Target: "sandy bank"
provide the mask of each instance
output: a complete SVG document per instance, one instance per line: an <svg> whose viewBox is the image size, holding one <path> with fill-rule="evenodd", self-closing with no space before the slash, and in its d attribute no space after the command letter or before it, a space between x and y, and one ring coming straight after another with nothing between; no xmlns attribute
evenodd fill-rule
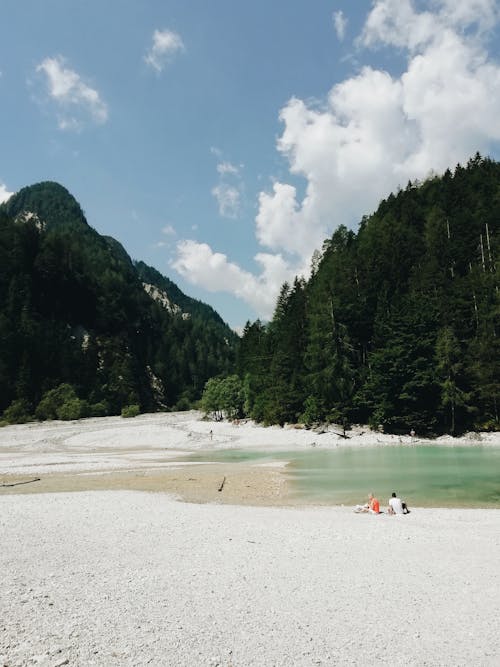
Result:
<svg viewBox="0 0 500 667"><path fill-rule="evenodd" d="M348 433L349 439L342 438L334 427L323 433L296 428L262 427L247 421L236 423L203 421L199 412L147 414L130 420L117 417L88 419L71 422L50 422L11 426L0 429L0 485L17 483L40 478L36 483L0 488L0 494L15 494L116 489L168 492L190 502L214 502L262 505L288 505L297 503L284 468L286 461L271 460L232 464L194 464L181 459L191 453L202 451L209 455L219 450L240 449L280 453L296 450L375 447L405 445L416 447L427 442L417 438L390 436L373 432L365 427L357 427ZM500 447L500 433L490 434L473 434L459 439L441 438L434 442L439 446L464 445ZM224 493L218 491L225 478Z"/></svg>
<svg viewBox="0 0 500 667"><path fill-rule="evenodd" d="M498 592L500 588L500 510L419 510L404 518L359 516L341 508L275 508L184 504L161 494L110 492L0 496L0 525L2 538L0 592L0 664L15 665L203 665L235 667L271 665L499 665L500 643L498 631Z"/></svg>
<svg viewBox="0 0 500 667"><path fill-rule="evenodd" d="M444 446L474 445L500 447L500 433L469 434L460 438L445 436L432 441L406 436L394 436L371 431L366 427L356 427L348 432L348 439L342 438L335 426L323 433L290 427L261 427L248 420L237 423L204 421L198 411L180 413L158 413L141 415L133 419L114 417L95 418L68 422L47 422L8 426L0 429L0 473L83 470L90 471L128 469L140 467L152 468L163 466L170 460L182 454L202 450L239 449L288 450L315 447L320 448L391 446L429 444Z"/></svg>

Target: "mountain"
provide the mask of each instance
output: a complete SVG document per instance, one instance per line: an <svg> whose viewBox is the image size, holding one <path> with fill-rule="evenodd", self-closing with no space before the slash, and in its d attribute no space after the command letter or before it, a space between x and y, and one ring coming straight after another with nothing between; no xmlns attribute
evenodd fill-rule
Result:
<svg viewBox="0 0 500 667"><path fill-rule="evenodd" d="M139 276L147 291L152 291L145 286L151 286L155 288L158 293L157 299L161 297L166 298L171 309L187 314L194 317L200 317L206 320L220 325L224 325L223 320L212 307L200 301L187 296L168 278L159 273L156 269L147 265L143 261L134 262Z"/></svg>
<svg viewBox="0 0 500 667"><path fill-rule="evenodd" d="M425 434L499 428L500 378L500 309L498 263L500 247L500 164L477 154L467 165L420 183L413 183L382 201L376 212L362 219L357 233L340 226L313 258L311 278L283 286L272 321L266 327L258 321L245 327L238 359L238 369L245 386L247 412L257 420L272 423L301 420L310 423L320 421L371 423L388 431Z"/></svg>
<svg viewBox="0 0 500 667"><path fill-rule="evenodd" d="M68 404L73 404L73 415L119 413L124 406L137 405L143 410L153 410L159 407L187 407L200 395L207 378L232 370L237 337L212 308L183 294L173 282L142 262L134 263L117 240L99 234L88 224L79 204L65 188L56 183L45 182L24 188L0 206L0 413L6 409L6 419L14 420L15 414L33 415L45 398L64 384ZM47 413L42 404L37 416Z"/></svg>

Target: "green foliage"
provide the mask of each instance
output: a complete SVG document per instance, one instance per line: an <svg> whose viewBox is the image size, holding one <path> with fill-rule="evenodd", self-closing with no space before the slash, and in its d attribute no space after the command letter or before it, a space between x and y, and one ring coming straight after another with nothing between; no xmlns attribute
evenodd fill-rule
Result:
<svg viewBox="0 0 500 667"><path fill-rule="evenodd" d="M104 401L100 401L100 402L92 404L88 408L88 416L99 417L105 416L109 414L109 405Z"/></svg>
<svg viewBox="0 0 500 667"><path fill-rule="evenodd" d="M119 414L123 406L139 404L143 410L153 410L198 400L208 377L233 372L237 337L210 307L186 296L169 280L143 263L134 264L122 246L114 239L100 235L88 225L79 204L63 187L55 183L45 182L21 190L0 207L0 413L19 398L37 406L48 391L62 384L72 385L78 397L87 403L68 405L61 414L66 418L88 415ZM143 281L163 293L171 304L154 298L144 290ZM56 409L45 409L43 402L39 418L58 418Z"/></svg>
<svg viewBox="0 0 500 667"><path fill-rule="evenodd" d="M123 407L121 411L121 417L126 418L132 418L138 416L140 413L140 409L139 405L135 404L134 404Z"/></svg>
<svg viewBox="0 0 500 667"><path fill-rule="evenodd" d="M207 382L204 389L201 400L202 409L207 414L212 413L216 414L221 408L221 386L222 380L219 378L210 378Z"/></svg>
<svg viewBox="0 0 500 667"><path fill-rule="evenodd" d="M67 383L63 383L57 387L45 393L42 399L35 410L35 416L39 421L58 419L68 420L73 419L77 419L81 416L82 402L79 400L73 387Z"/></svg>
<svg viewBox="0 0 500 667"><path fill-rule="evenodd" d="M207 381L201 400L201 405L206 414L211 414L218 419L225 416L230 419L243 415L244 392L242 383L240 379L237 375L232 375L224 378L212 378Z"/></svg>
<svg viewBox="0 0 500 667"><path fill-rule="evenodd" d="M65 401L57 410L57 415L58 419L67 421L72 420L76 420L88 415L88 407L85 401L76 398Z"/></svg>
<svg viewBox="0 0 500 667"><path fill-rule="evenodd" d="M31 419L30 412L30 407L28 403L25 399L15 399L3 413L3 421L10 424L20 424L25 423Z"/></svg>
<svg viewBox="0 0 500 667"><path fill-rule="evenodd" d="M362 219L357 235L341 226L314 256L312 275L307 283L284 284L270 325L247 323L241 340L237 368L243 383L245 412L258 421L281 424L298 418L309 423L316 421L359 422L382 425L387 432L458 433L475 427L490 428L499 422L500 386L500 308L498 275L500 202L500 164L476 155L466 166L419 184L413 184L382 201L376 212Z"/></svg>
<svg viewBox="0 0 500 667"><path fill-rule="evenodd" d="M313 423L323 421L325 420L326 410L323 402L314 396L308 396L304 402L304 412L299 416L299 421L309 425Z"/></svg>

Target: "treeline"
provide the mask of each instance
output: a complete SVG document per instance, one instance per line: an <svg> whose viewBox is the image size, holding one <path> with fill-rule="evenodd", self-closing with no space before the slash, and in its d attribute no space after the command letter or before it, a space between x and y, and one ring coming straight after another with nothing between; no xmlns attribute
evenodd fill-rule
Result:
<svg viewBox="0 0 500 667"><path fill-rule="evenodd" d="M258 421L271 424L299 421L309 423L326 421L379 424L390 432L455 433L470 429L497 429L499 425L500 371L500 311L498 274L500 203L500 164L477 155L467 165L421 183L413 183L382 201L374 215L363 218L357 233L340 226L313 258L311 278L283 285L271 323L266 325L259 321L246 324L238 355L238 373L243 393L242 411Z"/></svg>
<svg viewBox="0 0 500 667"><path fill-rule="evenodd" d="M61 185L48 182L25 188L0 207L0 413L7 422L23 421L33 416L40 418L74 418L91 415L120 414L123 408L133 406L128 412L173 408L186 409L199 399L206 380L214 375L231 372L234 368L237 337L210 307L183 295L173 283L142 263L134 264L121 245L113 239L101 236L88 225L79 204ZM155 283L160 298L155 298L144 289L143 283Z"/></svg>

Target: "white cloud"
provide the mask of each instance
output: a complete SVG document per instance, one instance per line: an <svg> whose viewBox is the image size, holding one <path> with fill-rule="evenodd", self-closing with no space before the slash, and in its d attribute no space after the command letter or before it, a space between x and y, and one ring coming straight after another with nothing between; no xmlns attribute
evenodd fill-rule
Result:
<svg viewBox="0 0 500 667"><path fill-rule="evenodd" d="M163 71L164 67L168 64L177 53L185 51L185 47L182 39L179 34L169 30L155 30L152 39L152 46L144 58L145 62L159 73Z"/></svg>
<svg viewBox="0 0 500 667"><path fill-rule="evenodd" d="M241 176L242 164L237 166L227 160L223 159L223 153L219 148L211 147L210 152L217 157L219 161L216 168L219 175L219 181L217 185L212 188L211 192L217 201L219 213L222 217L235 219L239 216L241 208L241 197L243 186Z"/></svg>
<svg viewBox="0 0 500 667"><path fill-rule="evenodd" d="M499 24L497 3L492 0L430 0L413 4L408 0L375 0L357 43L360 49L387 48L407 56L404 72L395 74L368 66L333 86L324 100L317 104L293 97L281 110L282 132L276 147L287 163L293 182L275 182L271 190L259 193L256 220L256 237L261 246L276 254L260 254L261 273L256 276L244 271L205 245L203 266L196 266L201 254L198 245L178 245L179 259L174 265L185 277L207 287L229 291L251 303L262 317L268 316L283 280L292 278L295 273L306 273L312 252L341 224L356 228L362 216L373 211L381 199L407 182L467 161L477 150L488 155L500 138L500 65L487 52L489 32ZM298 193L297 178L304 181L304 195Z"/></svg>
<svg viewBox="0 0 500 667"><path fill-rule="evenodd" d="M223 161L217 165L217 172L221 175L225 175L229 174L236 175L239 173L239 168L231 163L227 161Z"/></svg>
<svg viewBox="0 0 500 667"><path fill-rule="evenodd" d="M240 209L240 191L235 187L224 183L220 183L213 188L211 192L216 199L218 204L219 214L224 217L233 219L238 217Z"/></svg>
<svg viewBox="0 0 500 667"><path fill-rule="evenodd" d="M168 236L172 236L176 235L176 232L173 226L169 224L162 228L162 233Z"/></svg>
<svg viewBox="0 0 500 667"><path fill-rule="evenodd" d="M78 74L66 66L63 58L59 56L54 58L46 58L37 67L37 72L43 72L46 76L49 94L58 106L59 112L59 128L65 130L73 130L81 128L85 121L89 119L98 124L106 123L108 116L108 108L99 95L98 91L86 84Z"/></svg>
<svg viewBox="0 0 500 667"><path fill-rule="evenodd" d="M476 24L480 31L489 30L493 28L499 17L500 12L497 0L441 0L440 4L441 8L440 13L443 20L457 26L460 29L465 26Z"/></svg>
<svg viewBox="0 0 500 667"><path fill-rule="evenodd" d="M0 183L0 203L7 201L14 193L13 192L9 192L6 187L1 181Z"/></svg>
<svg viewBox="0 0 500 667"><path fill-rule="evenodd" d="M260 275L255 275L242 269L236 264L229 261L226 255L215 252L206 244L196 242L192 240L185 240L178 243L177 248L177 257L172 263L173 268L181 275L192 284L200 286L209 291L230 293L246 302L262 317L271 318L275 305L275 297L284 281L293 279L293 275L280 254L274 255L262 253L257 254L255 259L261 268Z"/></svg>
<svg viewBox="0 0 500 667"><path fill-rule="evenodd" d="M488 57L477 31L490 24L492 2L475 2L478 13L474 16L459 9L466 3L439 2L437 12L416 12L408 0L380 0L374 4L363 29L362 42L368 46L393 46L406 49L409 57L406 70L400 77L368 67L331 88L325 105L318 108L299 99L291 99L281 112L284 130L278 142L278 149L288 161L290 172L305 179L306 195L298 199L294 186L283 183L275 184L272 193L260 193L257 220L257 238L266 246L300 254L302 259L341 223L355 227L363 214L371 212L383 196L412 179L425 177L432 170L440 171L468 159L477 149L486 154L492 142L500 139L500 66Z"/></svg>
<svg viewBox="0 0 500 667"><path fill-rule="evenodd" d="M377 0L367 18L359 43L369 47L379 44L395 46L413 51L423 47L433 41L439 41L444 33L455 30L459 36L467 29L475 29L477 35L492 29L498 20L499 12L496 0L435 0L431 3L427 2L429 9L419 12L415 11L413 0Z"/></svg>
<svg viewBox="0 0 500 667"><path fill-rule="evenodd" d="M342 42L345 36L345 33L348 21L341 10L334 12L332 17L333 19L334 27L338 40Z"/></svg>

